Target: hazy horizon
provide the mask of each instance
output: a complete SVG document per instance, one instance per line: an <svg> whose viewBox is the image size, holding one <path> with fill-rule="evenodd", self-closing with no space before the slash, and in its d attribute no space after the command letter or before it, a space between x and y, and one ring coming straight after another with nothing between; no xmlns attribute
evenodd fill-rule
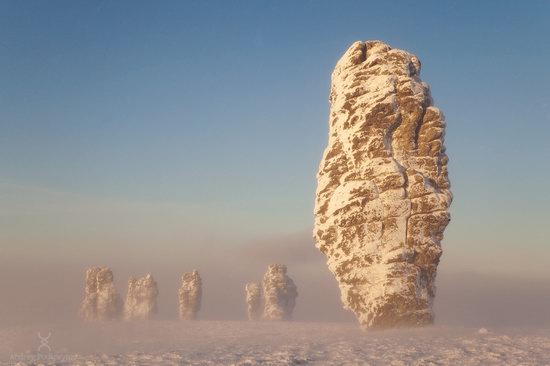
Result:
<svg viewBox="0 0 550 366"><path fill-rule="evenodd" d="M209 251L193 254L186 258L162 257L139 258L118 256L99 262L93 259L77 263L65 263L53 260L46 263L4 264L3 271L7 276L0 277L0 287L9 289L10 297L4 298L0 308L0 326L12 326L59 322L78 321L77 312L84 293L84 271L91 266L109 266L114 272L116 289L123 300L126 295L128 278L152 273L159 287L159 306L158 319L177 319L177 291L182 273L197 268L203 279L203 303L199 318L205 320L246 320L246 309L244 288L245 282L260 281L269 263L287 263L289 274L297 284L299 294L294 316L295 321L356 322L353 314L343 309L337 284L333 276L326 267L324 257L314 246L308 230L294 234L237 245L229 250L211 246ZM550 325L550 315L547 310L550 305L550 283L545 277L523 276L458 271L450 268L444 255L438 275L435 308L436 325L476 327L489 326L507 326L526 327ZM14 278L20 286L13 287Z"/></svg>

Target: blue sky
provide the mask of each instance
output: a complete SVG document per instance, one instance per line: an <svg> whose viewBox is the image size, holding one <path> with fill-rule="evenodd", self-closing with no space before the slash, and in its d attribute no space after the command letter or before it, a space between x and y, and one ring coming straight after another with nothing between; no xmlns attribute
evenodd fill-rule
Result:
<svg viewBox="0 0 550 366"><path fill-rule="evenodd" d="M550 277L548 208L550 204L550 6L549 1L456 1L390 2L350 1L160 1L1 1L0 6L0 167L0 229L5 233L1 243L9 258L22 258L48 247L68 259L81 255L91 240L106 243L99 257L113 248L127 248L141 238L178 255L211 239L224 245L294 232L305 232L311 228L316 169L327 140L329 76L339 56L356 40L379 39L415 54L422 60L422 78L431 85L436 105L445 112L448 124L446 139L453 193L452 219L444 243L448 265L458 270L491 270ZM194 244L178 244L188 234Z"/></svg>

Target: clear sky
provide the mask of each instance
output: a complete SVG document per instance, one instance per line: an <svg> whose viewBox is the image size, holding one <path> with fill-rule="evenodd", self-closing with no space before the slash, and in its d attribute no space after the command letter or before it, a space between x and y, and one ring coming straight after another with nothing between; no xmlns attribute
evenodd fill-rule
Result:
<svg viewBox="0 0 550 366"><path fill-rule="evenodd" d="M218 255L212 248L266 243L294 250L272 238L303 237L309 247L317 165L327 141L329 76L339 56L356 40L378 39L416 54L422 62L422 79L430 84L436 105L446 113L448 126L446 140L453 194L452 219L444 241L443 271L470 271L550 278L550 168L550 1L181 1L0 1L0 201L1 261L10 264L100 262L117 266L117 258L127 258L129 250L139 250L139 263Z"/></svg>

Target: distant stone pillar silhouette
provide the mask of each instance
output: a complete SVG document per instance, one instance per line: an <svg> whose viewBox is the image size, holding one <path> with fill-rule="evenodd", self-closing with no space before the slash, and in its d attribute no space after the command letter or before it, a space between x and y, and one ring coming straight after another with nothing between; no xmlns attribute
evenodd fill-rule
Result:
<svg viewBox="0 0 550 366"><path fill-rule="evenodd" d="M121 314L121 301L113 282L114 278L111 270L106 267L93 267L86 270L85 291L85 295L80 307L79 315L86 321L105 320L111 320L119 318Z"/></svg>
<svg viewBox="0 0 550 366"><path fill-rule="evenodd" d="M262 289L260 284L255 282L251 282L246 284L245 288L246 296L247 310L248 320L257 320L261 319L262 315Z"/></svg>
<svg viewBox="0 0 550 366"><path fill-rule="evenodd" d="M287 320L292 318L292 314L296 303L296 298L298 294L296 286L291 278L287 274L287 266L279 264L270 264L264 276L263 281L264 307L263 318L270 320Z"/></svg>
<svg viewBox="0 0 550 366"><path fill-rule="evenodd" d="M128 292L124 309L124 318L127 320L146 320L154 318L157 312L157 300L158 292L157 285L151 274L147 274L147 276L140 278L130 278L128 282Z"/></svg>
<svg viewBox="0 0 550 366"><path fill-rule="evenodd" d="M193 270L192 272L184 273L182 276L182 283L179 292L179 317L183 320L196 320L200 309L202 297L202 280L197 270Z"/></svg>

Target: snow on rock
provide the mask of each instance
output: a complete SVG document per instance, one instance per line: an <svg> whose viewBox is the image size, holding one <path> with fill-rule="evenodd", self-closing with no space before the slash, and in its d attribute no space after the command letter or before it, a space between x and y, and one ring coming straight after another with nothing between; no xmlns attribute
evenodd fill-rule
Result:
<svg viewBox="0 0 550 366"><path fill-rule="evenodd" d="M112 320L120 317L121 313L121 300L114 286L113 282L114 278L111 269L104 267L93 267L86 270L85 291L85 296L80 308L80 316L85 320L91 321L98 320Z"/></svg>
<svg viewBox="0 0 550 366"><path fill-rule="evenodd" d="M259 320L262 315L262 291L261 284L255 282L251 282L246 284L245 288L248 319L251 320Z"/></svg>
<svg viewBox="0 0 550 366"><path fill-rule="evenodd" d="M329 140L317 173L318 184L316 198L314 234L317 246L327 257L328 266L338 281L344 306L353 311L363 328L380 328L425 325L433 322L432 304L435 293L436 270L442 251L440 242L450 218L448 210L452 199L447 171L447 158L444 145L445 122L442 112L433 106L429 86L420 80L420 62L415 55L393 48L379 41L355 42L338 62L332 75L330 102Z"/></svg>
<svg viewBox="0 0 550 366"><path fill-rule="evenodd" d="M147 274L145 277L139 278L130 278L128 282L128 291L124 309L124 318L127 320L138 320L151 319L157 314L157 300L158 292L157 285L151 274Z"/></svg>
<svg viewBox="0 0 550 366"><path fill-rule="evenodd" d="M182 277L182 284L179 290L179 318L185 320L192 320L196 319L201 306L202 288L202 280L197 270L193 270L192 272L184 273Z"/></svg>
<svg viewBox="0 0 550 366"><path fill-rule="evenodd" d="M287 266L279 264L270 264L263 278L263 289L264 307L263 318L270 320L286 320L291 319L298 294L297 289L293 281L287 274Z"/></svg>

